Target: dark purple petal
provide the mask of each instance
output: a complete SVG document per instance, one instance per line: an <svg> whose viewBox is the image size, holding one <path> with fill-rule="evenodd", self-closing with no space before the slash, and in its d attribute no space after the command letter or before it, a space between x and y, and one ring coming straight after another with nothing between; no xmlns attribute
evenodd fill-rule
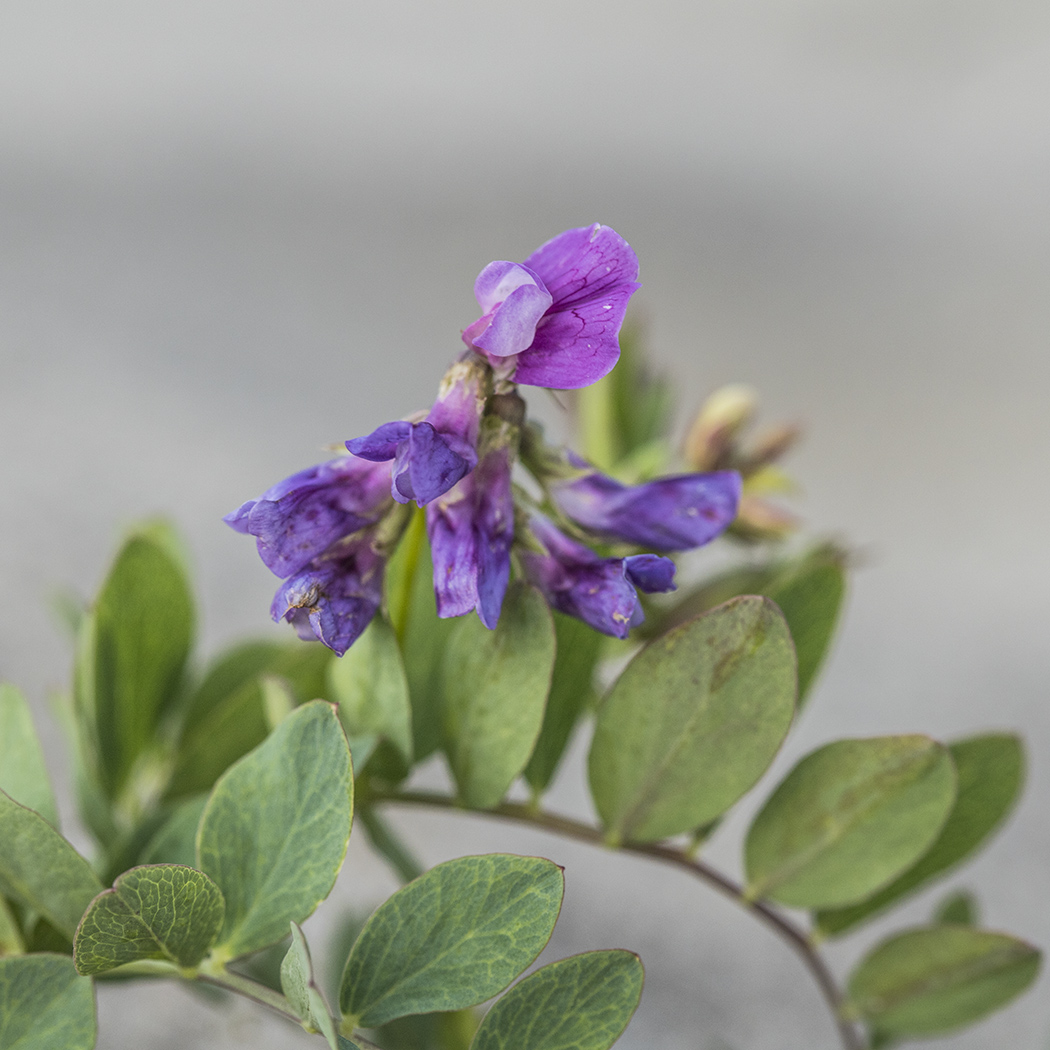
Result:
<svg viewBox="0 0 1050 1050"><path fill-rule="evenodd" d="M274 574L285 578L299 571L336 541L377 521L389 506L389 467L349 456L309 468L275 485L257 500L248 502L224 520L238 531L256 536L260 558Z"/></svg>
<svg viewBox="0 0 1050 1050"><path fill-rule="evenodd" d="M394 421L382 425L368 435L345 442L347 449L353 454L362 458L377 462L394 459L399 443L408 438L412 424L405 421Z"/></svg>
<svg viewBox="0 0 1050 1050"><path fill-rule="evenodd" d="M423 421L412 426L408 441L399 446L393 473L393 497L404 504L413 498L422 507L447 491L476 465L476 451L454 435L440 434L430 423Z"/></svg>
<svg viewBox="0 0 1050 1050"><path fill-rule="evenodd" d="M736 517L741 491L741 478L734 470L670 476L631 488L597 472L556 486L556 499L562 510L577 523L603 537L620 540L661 551L686 550L704 545L722 533Z"/></svg>
<svg viewBox="0 0 1050 1050"><path fill-rule="evenodd" d="M490 451L471 475L463 479L447 497L428 506L427 526L432 552L435 592L439 617L459 616L475 609L484 624L492 630L497 625L510 574L510 549L513 538L513 504L511 488L509 450L504 447Z"/></svg>
<svg viewBox="0 0 1050 1050"><path fill-rule="evenodd" d="M381 602L384 561L371 548L368 536L360 541L346 545L334 554L327 554L311 563L305 570L286 581L276 593L270 613L275 620L284 619L291 623L302 638L315 637L338 655L342 656L370 623Z"/></svg>
<svg viewBox="0 0 1050 1050"><path fill-rule="evenodd" d="M540 589L551 606L586 623L600 632L622 638L643 619L634 584L639 581L646 584L666 581L666 568L651 565L643 560L637 567L625 565L626 560L601 557L563 534L544 518L536 515L530 523L533 533L547 549L547 555L525 550L520 555L527 579ZM669 560L650 555L640 557L662 562Z"/></svg>
<svg viewBox="0 0 1050 1050"><path fill-rule="evenodd" d="M537 327L535 338L528 350L518 358L514 379L517 383L561 389L575 389L595 382L611 371L620 356L618 337L624 318L628 301L638 285L632 283L611 288L600 297L568 307L555 304Z"/></svg>
<svg viewBox="0 0 1050 1050"><path fill-rule="evenodd" d="M610 227L595 225L567 230L544 244L525 260L523 265L538 275L552 296L554 309L569 309L580 302L603 297L614 289L630 285L631 293L637 288L638 260L630 245Z"/></svg>
<svg viewBox="0 0 1050 1050"><path fill-rule="evenodd" d="M674 579L676 566L670 559L652 554L643 554L623 558L623 573L626 580L645 593L662 593L676 590Z"/></svg>

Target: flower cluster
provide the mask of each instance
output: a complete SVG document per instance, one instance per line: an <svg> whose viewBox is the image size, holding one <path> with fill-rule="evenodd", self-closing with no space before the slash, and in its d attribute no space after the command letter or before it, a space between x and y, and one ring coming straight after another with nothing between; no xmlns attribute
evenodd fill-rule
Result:
<svg viewBox="0 0 1050 1050"><path fill-rule="evenodd" d="M740 497L740 474L731 470L669 476L635 486L623 485L569 452L519 456L527 424L518 384L573 390L605 377L620 356L618 337L628 301L637 287L638 262L630 246L610 228L596 225L563 232L520 263L496 261L483 268L474 286L482 316L462 332L466 349L446 374L430 411L382 425L368 435L345 442L349 454L291 476L225 518L234 529L255 536L262 561L283 581L274 598L272 616L292 623L303 638L316 637L340 656L363 631L381 605L384 568L407 522L403 503L425 507L438 615L449 618L476 611L486 627L495 628L514 567L554 607L607 634L623 638L643 618L637 594L673 591L675 566L667 554L704 545L725 530L735 518ZM512 471L521 459L542 495L536 498L512 483ZM632 554L604 557L591 548L603 544L632 548ZM530 428L530 442L543 440Z"/></svg>

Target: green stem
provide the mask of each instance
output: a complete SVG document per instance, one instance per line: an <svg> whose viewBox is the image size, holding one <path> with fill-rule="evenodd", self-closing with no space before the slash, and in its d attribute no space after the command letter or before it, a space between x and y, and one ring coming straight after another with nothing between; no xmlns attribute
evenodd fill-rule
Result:
<svg viewBox="0 0 1050 1050"><path fill-rule="evenodd" d="M764 901L748 899L742 886L701 860L673 847L660 844L626 844L617 847L622 850L647 856L682 869L711 886L749 911L778 934L798 955L815 981L834 1018L844 1050L866 1050L866 1045L855 1025L844 1016L845 999L829 969L811 942L807 933ZM489 810L479 811L463 810L454 798L436 793L419 791L404 791L372 796L377 801L445 808L528 824L598 846L607 847L602 831L570 818L534 808L531 804L505 802Z"/></svg>

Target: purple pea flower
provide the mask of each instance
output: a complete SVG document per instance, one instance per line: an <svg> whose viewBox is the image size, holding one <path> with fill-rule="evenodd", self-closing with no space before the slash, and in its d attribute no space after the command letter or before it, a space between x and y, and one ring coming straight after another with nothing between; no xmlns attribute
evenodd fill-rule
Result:
<svg viewBox="0 0 1050 1050"><path fill-rule="evenodd" d="M619 358L618 336L629 299L637 287L638 261L631 247L613 229L596 224L566 231L541 246L521 264L505 261L492 262L481 271L475 284L475 294L484 315L464 330L463 341L481 352L500 370L510 365L516 383L563 389L579 388L597 381L609 372Z"/></svg>
<svg viewBox="0 0 1050 1050"><path fill-rule="evenodd" d="M444 378L437 399L424 421L401 420L383 424L369 435L347 441L345 446L353 454L374 462L394 461L391 479L391 493L397 502L406 503L413 499L422 507L447 491L474 468L477 462L476 448L479 422L484 405L488 376L486 363L471 353L455 363Z"/></svg>
<svg viewBox="0 0 1050 1050"><path fill-rule="evenodd" d="M256 536L259 555L266 566L279 577L288 577L298 572L338 540L376 522L390 506L390 468L350 456L343 457L308 468L276 484L255 500L250 500L222 519L238 532Z"/></svg>
<svg viewBox="0 0 1050 1050"><path fill-rule="evenodd" d="M676 589L673 581L675 566L670 559L649 553L622 558L602 558L589 549L566 536L544 517L536 514L530 523L533 534L547 550L546 555L523 549L520 556L526 576L543 594L552 607L581 620L599 632L625 639L631 627L640 624L644 618L635 588L646 593L666 592Z"/></svg>
<svg viewBox="0 0 1050 1050"><path fill-rule="evenodd" d="M593 472L577 479L556 483L552 488L554 498L564 513L585 528L606 539L620 540L662 552L680 551L702 546L721 534L735 520L741 493L741 477L735 470L662 477L644 484L627 486L599 472Z"/></svg>
<svg viewBox="0 0 1050 1050"><path fill-rule="evenodd" d="M510 550L513 539L514 509L512 494L510 448L501 445L486 453L475 470L446 495L427 507L427 530L432 552L435 592L438 615L444 618L462 615L475 609L486 627L493 630L497 625L510 574Z"/></svg>
<svg viewBox="0 0 1050 1050"><path fill-rule="evenodd" d="M374 530L368 529L354 534L337 543L284 582L275 595L270 613L276 622L283 618L294 626L300 638L307 640L315 637L339 656L343 655L370 623L381 603L385 559L375 550L372 542Z"/></svg>

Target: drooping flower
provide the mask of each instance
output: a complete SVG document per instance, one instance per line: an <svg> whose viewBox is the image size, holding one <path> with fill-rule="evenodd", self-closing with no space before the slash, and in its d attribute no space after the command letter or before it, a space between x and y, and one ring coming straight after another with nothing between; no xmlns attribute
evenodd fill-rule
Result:
<svg viewBox="0 0 1050 1050"><path fill-rule="evenodd" d="M510 576L510 550L513 539L514 508L512 495L510 449L505 445L489 451L471 474L462 479L451 491L427 506L427 529L432 555L437 613L444 618L462 615L476 609L485 627L496 628Z"/></svg>
<svg viewBox="0 0 1050 1050"><path fill-rule="evenodd" d="M586 529L605 539L619 540L664 552L680 551L702 546L720 535L736 518L741 492L741 477L735 470L667 476L639 485L627 486L604 474L593 471L581 477L555 483L552 487L554 498L563 512Z"/></svg>
<svg viewBox="0 0 1050 1050"><path fill-rule="evenodd" d="M512 369L514 382L560 389L580 388L596 381L611 371L619 356L618 336L630 296L637 290L638 261L631 247L611 228L596 224L566 231L544 244L521 264L505 261L492 262L480 272L474 288L483 315L463 332L463 341L486 355L504 373Z"/></svg>
<svg viewBox="0 0 1050 1050"><path fill-rule="evenodd" d="M637 626L645 618L638 601L637 589L647 593L667 592L675 589L674 579L675 567L671 560L654 554L644 554L620 558L603 558L565 535L543 516L536 514L530 521L531 532L546 550L546 555L524 549L520 555L526 578L541 591L552 607L581 620L600 632L624 639L632 626Z"/></svg>
<svg viewBox="0 0 1050 1050"><path fill-rule="evenodd" d="M257 499L248 501L222 520L239 532L255 536L260 557L270 570L283 579L296 573L338 540L376 522L390 506L390 471L388 466L349 456L341 457L306 469L276 484Z"/></svg>
<svg viewBox="0 0 1050 1050"><path fill-rule="evenodd" d="M301 638L308 640L315 637L341 657L370 623L381 603L385 559L374 546L374 529L365 529L339 541L286 580L278 590L271 606L271 614L275 622L284 619L293 625Z"/></svg>
<svg viewBox="0 0 1050 1050"><path fill-rule="evenodd" d="M407 503L413 499L422 507L448 490L476 466L478 426L488 388L488 371L485 363L474 354L467 354L453 365L442 381L438 397L425 419L418 421L401 420L383 424L369 435L347 441L345 446L353 454L374 462L394 461L391 477L391 493L398 502Z"/></svg>

